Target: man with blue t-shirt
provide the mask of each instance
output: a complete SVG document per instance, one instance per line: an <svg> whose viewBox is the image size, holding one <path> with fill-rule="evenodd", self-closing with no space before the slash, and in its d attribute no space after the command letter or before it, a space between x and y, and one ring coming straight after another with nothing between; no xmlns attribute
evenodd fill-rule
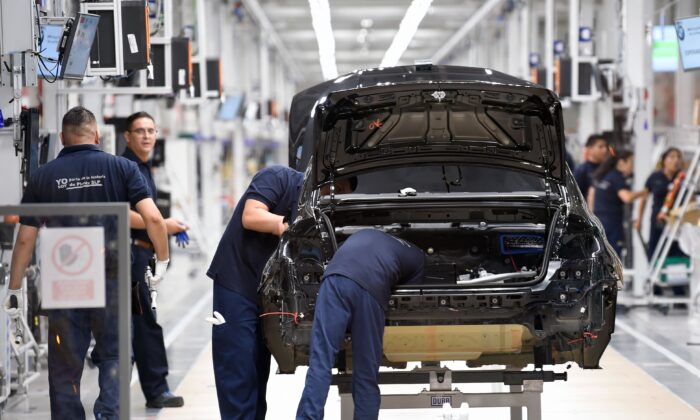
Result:
<svg viewBox="0 0 700 420"><path fill-rule="evenodd" d="M161 281L169 261L166 225L151 196L145 180L134 162L102 152L99 147L99 134L95 117L90 111L82 107L75 107L68 111L62 122L61 140L64 146L56 159L39 168L31 178L22 198L22 203L80 203L129 202L143 220L148 237L152 244L157 258L155 274L151 282L154 286ZM106 303L104 308L58 309L48 311L48 336L57 338L48 340L48 364L51 419L85 419L85 413L81 401L80 386L85 356L93 336L96 341L91 356L93 363L98 367L100 392L93 409L95 419L117 419L119 414L119 378L115 373L118 367L117 305L117 251L108 245L116 238L116 227L113 218L86 216L87 224L104 227L105 251ZM15 318L24 315L22 279L32 257L40 226L74 226L73 217L56 217L44 218L22 217L12 257L11 278L4 307L9 316Z"/></svg>
<svg viewBox="0 0 700 420"><path fill-rule="evenodd" d="M220 241L207 275L214 280L213 308L215 320L212 332L212 348L215 379L221 419L264 419L266 411L266 388L269 375L271 356L264 341L259 320L260 308L257 290L265 263L276 248L279 238L288 227L284 219L292 217L296 210L299 193L303 182L303 174L290 168L273 165L258 172L241 198Z"/></svg>
<svg viewBox="0 0 700 420"><path fill-rule="evenodd" d="M133 313L132 318L133 336L132 340L133 358L137 368L142 390L146 399L146 406L150 408L179 407L184 406L184 399L180 396L173 395L167 382L168 364L162 327L158 324L155 311L151 309L150 291L145 279L146 270L154 254L153 245L145 231L145 226L140 215L132 209L130 213L131 241L131 272ZM138 112L129 116L126 121L126 130L124 134L127 146L122 156L135 162L148 187L151 198L156 201L157 191L152 175L152 161L150 157L155 145L157 132L153 117L145 112ZM183 221L168 217L165 221L169 235L185 231L189 228Z"/></svg>
<svg viewBox="0 0 700 420"><path fill-rule="evenodd" d="M589 190L593 185L593 173L597 170L600 165L608 156L608 142L602 135L596 134L592 134L587 140L585 145L586 157L585 161L572 169L575 180L584 198L588 196Z"/></svg>
<svg viewBox="0 0 700 420"><path fill-rule="evenodd" d="M315 307L312 331L310 358L305 386L297 412L297 419L322 420L336 356L342 346L346 331L350 327L353 354L352 387L355 419L376 419L380 408L380 395L378 385L378 375L383 349L384 314L387 308L392 287L398 284L416 284L422 282L425 259L423 252L414 245L380 231L368 229L352 234L339 248L325 270Z"/></svg>

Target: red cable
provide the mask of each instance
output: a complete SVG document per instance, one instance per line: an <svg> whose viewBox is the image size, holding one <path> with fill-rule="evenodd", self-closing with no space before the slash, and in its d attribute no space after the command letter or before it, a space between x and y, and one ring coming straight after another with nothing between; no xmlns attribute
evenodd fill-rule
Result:
<svg viewBox="0 0 700 420"><path fill-rule="evenodd" d="M583 336L584 337L588 337L595 340L596 339L598 338L598 335L595 334L590 332L584 332L582 338L580 338L568 341L568 344L573 344L584 340Z"/></svg>
<svg viewBox="0 0 700 420"><path fill-rule="evenodd" d="M269 313L264 313L258 316L261 318L266 316L283 315L293 316L294 318L294 323L298 325L298 312L290 313L292 312L267 312Z"/></svg>
<svg viewBox="0 0 700 420"><path fill-rule="evenodd" d="M520 271L517 266L514 260L514 257L511 255L510 257L513 267L516 272L519 272Z"/></svg>

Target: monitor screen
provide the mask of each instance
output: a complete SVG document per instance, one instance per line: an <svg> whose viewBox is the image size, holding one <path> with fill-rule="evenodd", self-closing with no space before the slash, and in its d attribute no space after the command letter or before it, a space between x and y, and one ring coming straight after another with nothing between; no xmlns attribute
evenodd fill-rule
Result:
<svg viewBox="0 0 700 420"><path fill-rule="evenodd" d="M676 33L678 39L681 61L684 71L700 69L700 17L690 17L677 20L675 26Z"/></svg>
<svg viewBox="0 0 700 420"><path fill-rule="evenodd" d="M232 96L227 96L225 101L220 106L217 118L224 121L231 121L236 119L240 114L244 99L243 95L230 95Z"/></svg>
<svg viewBox="0 0 700 420"><path fill-rule="evenodd" d="M86 71L92 45L98 25L99 19L98 15L79 13L71 29L66 45L61 64L61 77L69 79L83 79Z"/></svg>
<svg viewBox="0 0 700 420"><path fill-rule="evenodd" d="M58 48L65 26L64 24L55 24L45 24L41 26L42 39L39 48L40 59L38 65L38 75L44 78L53 79L57 78L60 73L59 52Z"/></svg>
<svg viewBox="0 0 700 420"><path fill-rule="evenodd" d="M678 40L674 25L665 25L663 26L654 26L652 33L652 68L654 72L675 72L678 67L679 52L678 49Z"/></svg>

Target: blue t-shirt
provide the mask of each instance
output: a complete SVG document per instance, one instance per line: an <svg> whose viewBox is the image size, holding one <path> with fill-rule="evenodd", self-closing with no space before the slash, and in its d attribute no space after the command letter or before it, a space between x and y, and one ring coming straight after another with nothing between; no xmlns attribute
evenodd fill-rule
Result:
<svg viewBox="0 0 700 420"><path fill-rule="evenodd" d="M673 186L673 179L675 179L676 173L670 180L664 175L663 171L659 170L652 173L646 181L645 188L652 194L651 215L651 219L654 225L657 214L661 211L666 196Z"/></svg>
<svg viewBox="0 0 700 420"><path fill-rule="evenodd" d="M153 180L151 171L152 165L152 161L150 160L143 162L128 146L125 151L121 156L136 163L139 171L146 182L149 189L150 197L155 201L157 197L157 192L155 184ZM137 239L148 242L151 242L146 230L144 229L131 229L131 235L132 239ZM136 210L133 207L132 205L132 210Z"/></svg>
<svg viewBox="0 0 700 420"><path fill-rule="evenodd" d="M279 238L273 234L263 233L245 229L242 224L242 218L245 202L250 198L264 203L272 213L283 216L291 216L296 210L299 194L304 178L303 173L281 166L272 166L262 170L256 174L238 203L231 219L220 241L207 274L211 278L222 286L240 294L254 302L258 303L257 290L265 264L279 242Z"/></svg>
<svg viewBox="0 0 700 420"><path fill-rule="evenodd" d="M573 171L574 177L578 186L582 193L585 199L588 195L588 191L591 186L593 186L593 173L598 169L599 165L588 161L586 161L581 164L575 167Z"/></svg>
<svg viewBox="0 0 700 420"><path fill-rule="evenodd" d="M416 284L422 282L425 262L425 256L421 249L410 243L380 231L371 229L366 229L351 235L338 249L325 270L323 278L333 275L339 275L354 281L371 294L376 301L386 310L391 293L391 288L398 284Z"/></svg>
<svg viewBox="0 0 700 420"><path fill-rule="evenodd" d="M601 220L607 234L609 241L617 240L623 236L622 232L624 219L624 203L618 196L619 191L630 188L624 176L616 169L612 169L600 180L595 183L595 196L593 213Z"/></svg>
<svg viewBox="0 0 700 420"><path fill-rule="evenodd" d="M103 152L95 145L76 145L63 148L57 158L39 168L31 178L22 198L22 203L73 203L96 202L128 202L134 207L139 201L151 197L148 187L136 164L126 159ZM21 223L38 226L38 222L34 217L22 218Z"/></svg>

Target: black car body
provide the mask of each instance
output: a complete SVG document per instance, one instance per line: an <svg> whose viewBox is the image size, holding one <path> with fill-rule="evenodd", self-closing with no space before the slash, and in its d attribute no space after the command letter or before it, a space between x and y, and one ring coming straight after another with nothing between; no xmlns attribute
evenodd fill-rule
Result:
<svg viewBox="0 0 700 420"><path fill-rule="evenodd" d="M315 300L326 264L346 237L361 228L378 228L419 245L427 255L424 285L396 287L389 303L384 340L384 365L401 366L409 361L465 360L469 366L496 364L516 366L556 364L574 361L584 368L596 368L614 330L616 293L622 280L621 263L607 242L599 222L589 213L564 159L564 135L560 102L550 90L488 69L442 66L407 66L356 72L303 91L294 98L290 120L290 164L306 172L297 212L265 268L260 288L266 341L283 374L294 372L296 366L307 364ZM337 194L334 186L349 179L357 188L350 194ZM351 360L349 344L337 360L342 371Z"/></svg>

